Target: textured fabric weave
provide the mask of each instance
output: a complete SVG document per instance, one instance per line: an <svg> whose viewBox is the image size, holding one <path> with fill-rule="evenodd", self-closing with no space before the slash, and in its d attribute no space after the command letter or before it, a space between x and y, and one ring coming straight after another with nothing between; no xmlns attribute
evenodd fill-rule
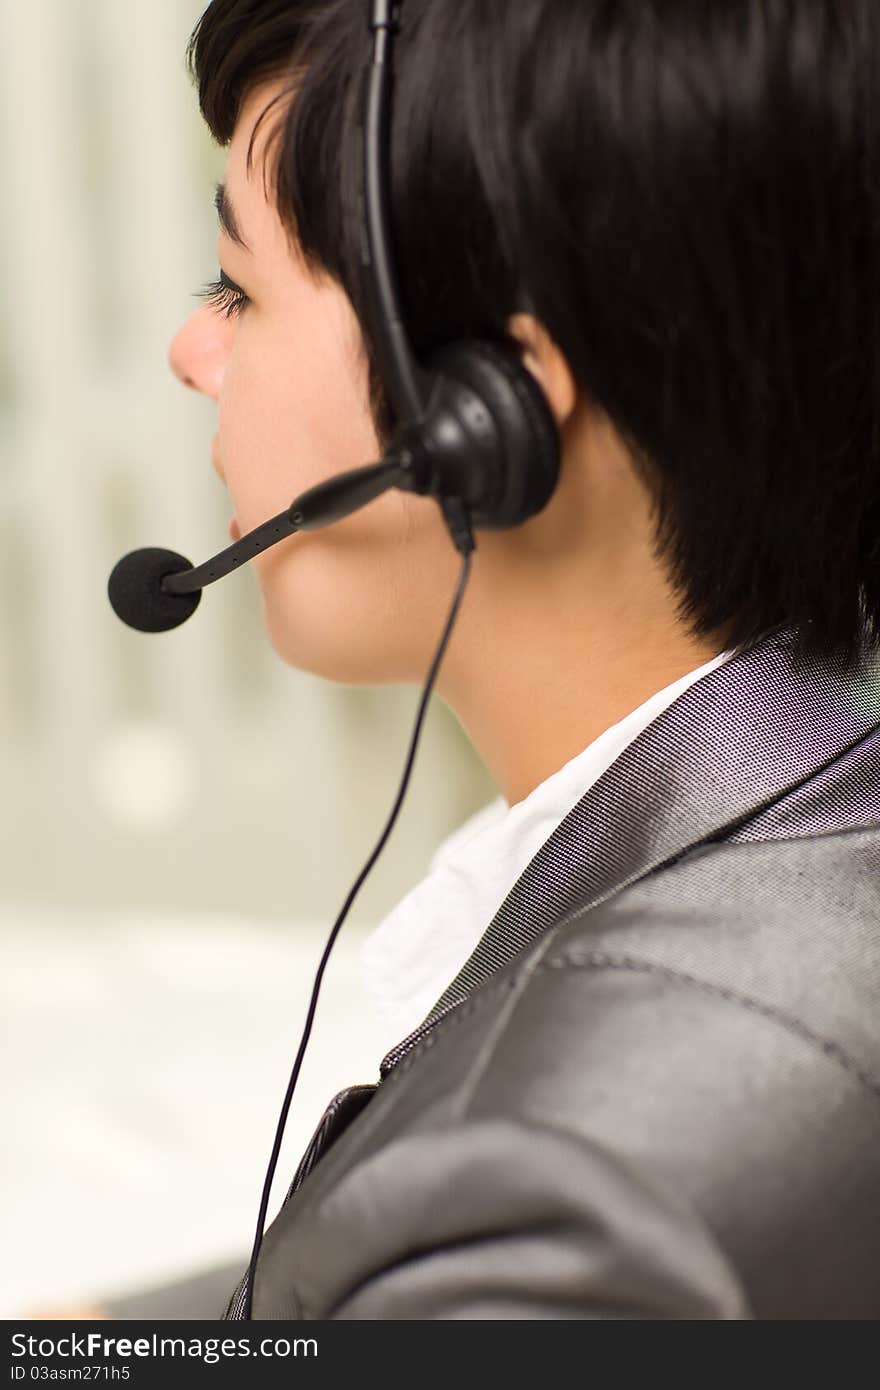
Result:
<svg viewBox="0 0 880 1390"><path fill-rule="evenodd" d="M255 1318L879 1318L880 1314L880 775L880 652L854 674L822 661L798 667L782 632L706 674L645 727L580 799L520 875L471 955L431 1014L384 1058L379 1085L356 1088L354 1106L334 1100L262 1248L252 1303Z"/></svg>
<svg viewBox="0 0 880 1390"><path fill-rule="evenodd" d="M389 1046L418 1026L466 961L519 875L572 808L624 750L664 709L696 682L729 659L731 652L723 652L661 689L604 732L521 801L510 807L501 796L479 811L440 845L425 876L366 939L361 952L362 975L366 989L387 1028Z"/></svg>

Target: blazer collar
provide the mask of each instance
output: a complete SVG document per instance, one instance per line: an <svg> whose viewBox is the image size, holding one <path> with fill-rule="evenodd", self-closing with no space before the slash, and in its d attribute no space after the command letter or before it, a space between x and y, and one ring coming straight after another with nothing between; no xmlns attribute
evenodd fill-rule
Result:
<svg viewBox="0 0 880 1390"><path fill-rule="evenodd" d="M591 908L638 879L672 863L697 846L728 837L746 821L807 780L880 725L880 651L873 652L853 675L826 661L799 666L791 654L792 629L785 628L720 666L691 685L630 743L556 828L516 881L470 957L420 1026L388 1053L379 1066L384 1077L437 1021L572 909Z"/></svg>

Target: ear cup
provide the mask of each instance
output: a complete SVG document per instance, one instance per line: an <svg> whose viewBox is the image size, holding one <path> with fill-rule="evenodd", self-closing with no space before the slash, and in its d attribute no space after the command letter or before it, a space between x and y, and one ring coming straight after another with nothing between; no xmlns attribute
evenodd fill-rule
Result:
<svg viewBox="0 0 880 1390"><path fill-rule="evenodd" d="M559 435L543 391L512 348L486 340L469 340L446 345L431 356L426 366L434 379L429 395L428 418L419 429L424 438L445 440L435 452L444 476L444 491L458 491L468 505L473 525L489 530L517 526L544 508L554 490L559 474Z"/></svg>

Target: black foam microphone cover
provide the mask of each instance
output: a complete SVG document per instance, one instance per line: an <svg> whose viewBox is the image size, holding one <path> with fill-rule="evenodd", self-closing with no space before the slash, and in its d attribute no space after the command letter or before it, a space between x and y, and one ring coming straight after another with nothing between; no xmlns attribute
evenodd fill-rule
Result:
<svg viewBox="0 0 880 1390"><path fill-rule="evenodd" d="M129 626L143 632L159 632L173 629L187 620L198 607L202 594L201 589L185 594L169 594L162 591L161 582L164 577L194 568L189 560L170 550L158 548L145 548L129 553L117 563L108 580L108 596L115 613Z"/></svg>

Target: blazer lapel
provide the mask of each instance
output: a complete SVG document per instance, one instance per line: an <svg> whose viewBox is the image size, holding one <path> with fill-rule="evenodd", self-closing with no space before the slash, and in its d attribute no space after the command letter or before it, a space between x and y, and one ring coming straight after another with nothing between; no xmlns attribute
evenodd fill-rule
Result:
<svg viewBox="0 0 880 1390"><path fill-rule="evenodd" d="M693 684L640 733L571 810L523 871L469 958L419 1028L388 1053L379 1066L384 1077L432 1025L551 926L558 925L571 911L593 907L638 879L667 866L697 846L728 837L743 824L821 770L880 725L880 652L872 653L857 673L848 675L831 662L797 666L790 653L791 629L785 629L712 671Z"/></svg>
<svg viewBox="0 0 880 1390"><path fill-rule="evenodd" d="M352 1085L333 1097L326 1108L308 1146L304 1153L285 1198L286 1203L323 1156L364 1108L376 1092L378 1083Z"/></svg>

